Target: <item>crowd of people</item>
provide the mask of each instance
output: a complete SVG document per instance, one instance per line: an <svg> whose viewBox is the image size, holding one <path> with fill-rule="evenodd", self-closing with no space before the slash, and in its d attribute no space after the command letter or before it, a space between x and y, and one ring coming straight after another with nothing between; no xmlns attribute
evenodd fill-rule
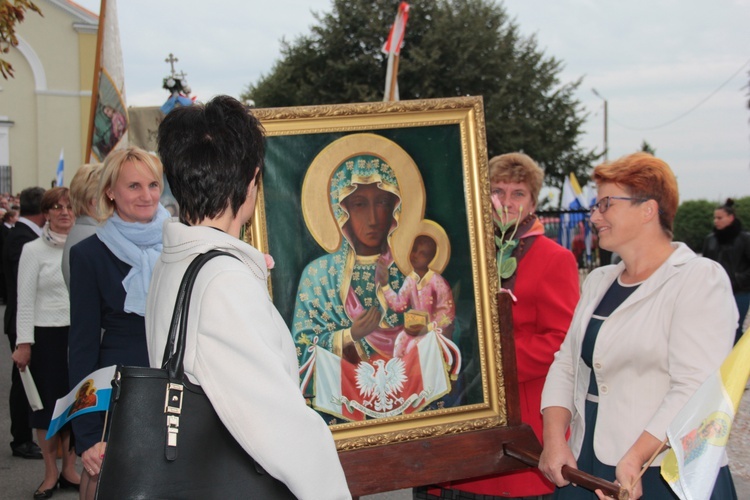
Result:
<svg viewBox="0 0 750 500"><path fill-rule="evenodd" d="M97 369L115 364L161 367L174 303L183 273L196 256L218 248L231 255L208 262L196 281L184 362L185 376L201 386L232 436L271 476L283 481L298 498L344 499L351 497L328 424L308 405L300 388L298 351L293 334L272 302L267 285L269 269L265 255L240 239L242 228L254 213L264 163L264 132L258 120L234 98L219 96L204 104L175 109L160 123L157 156L135 147L112 151L101 164L81 166L68 188L26 188L15 198L0 195L2 262L6 308L4 322L14 361L10 399L13 456L44 459L44 476L33 498L52 498L56 488L77 488L81 499L93 499L107 450L103 412L80 415L49 440L46 436L55 402ZM544 172L528 154L512 153L489 159L490 193L504 224L514 223L518 229L505 237L518 266L502 287L515 297L512 311L522 420L530 425L543 447L538 469L415 488L415 499L592 499L604 496L569 483L560 472L566 465L618 483L635 498L675 499L659 472L667 426L707 376L718 368L738 338L750 297L750 235L743 231L730 201L715 210L715 231L706 239L703 258L671 238L679 197L675 176L666 162L642 152L597 166L592 175L599 192L590 215L602 248L620 255L620 262L593 270L581 287L574 254L547 238L535 212ZM434 240L413 241L414 283L424 280L437 247ZM354 250L370 258L382 289L389 287L384 265L375 260L383 244L366 246L364 236ZM45 408L31 412L19 376L31 370ZM714 488L714 499L737 498L727 463L723 464ZM394 326L402 355L415 347L424 329L406 334ZM352 344L371 311L348 311ZM175 218L160 203L165 176L179 208ZM388 297L394 309L407 294L396 288ZM382 207L391 226L396 196ZM351 187L364 196L370 184L362 182ZM76 470L76 454L84 468Z"/></svg>
<svg viewBox="0 0 750 500"><path fill-rule="evenodd" d="M237 258L213 260L202 272L196 288L201 297L184 362L186 377L202 386L227 428L263 469L285 483L298 498L351 499L331 433L325 422L307 405L299 388L297 357L292 336L271 301L267 289L268 263L263 254L239 239L241 229L253 214L264 156L264 134L259 122L236 100L223 95L206 104L174 110L162 124L159 135L159 157L135 147L112 151L101 164L81 166L67 188L26 188L19 194L20 217L4 238L3 261L7 293L5 325L14 362L10 404L14 455L44 461L44 477L32 497L51 498L57 488L78 488L80 499L94 499L106 449L104 412L91 412L77 416L48 440L46 436L56 402L95 370L112 365L161 367L172 308L181 276L195 256L219 247ZM31 411L20 378L20 371L31 371L44 408ZM181 210L176 219L160 204L165 173ZM84 470L75 469L77 454ZM62 453L62 468L58 469L58 453Z"/></svg>

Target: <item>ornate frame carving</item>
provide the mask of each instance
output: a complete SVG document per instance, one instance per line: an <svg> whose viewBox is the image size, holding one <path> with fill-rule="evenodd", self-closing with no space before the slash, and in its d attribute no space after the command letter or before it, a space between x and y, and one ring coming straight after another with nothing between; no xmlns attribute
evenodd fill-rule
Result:
<svg viewBox="0 0 750 500"><path fill-rule="evenodd" d="M339 452L494 428L509 426L496 297L497 289L493 233L490 209L483 103L481 96L411 101L258 109L251 112L262 121L267 133L266 168L259 193L257 209L244 237L265 253L288 252L290 248L302 247L309 252L317 240L308 232L298 237L293 235L306 231L305 219L332 216L320 207L302 217L301 193L303 180L293 173L307 169L324 149L338 139L358 134L384 136L409 153L419 167L427 200L427 215L449 229L452 249L449 259L467 264L463 285L473 304L475 357L466 361L477 364L477 376L470 382L478 385L481 399L467 404L386 418L333 424L332 428ZM269 287L285 321L290 324L289 295L295 295L300 272L293 259L277 258L277 267L271 273ZM432 197L436 188L463 200L463 207L455 205L450 208L456 219L450 219L440 201ZM442 157L461 159L457 162L440 163ZM420 164L420 158L439 159L428 164ZM298 214L294 223L289 225L289 212ZM461 182L443 182L448 180L461 178ZM319 245L316 250L321 253L326 251ZM286 218L275 216L287 212Z"/></svg>

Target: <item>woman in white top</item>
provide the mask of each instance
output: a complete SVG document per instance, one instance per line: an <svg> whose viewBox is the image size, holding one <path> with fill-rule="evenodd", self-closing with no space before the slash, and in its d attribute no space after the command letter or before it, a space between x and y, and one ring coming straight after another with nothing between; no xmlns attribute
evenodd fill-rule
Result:
<svg viewBox="0 0 750 500"><path fill-rule="evenodd" d="M67 236L75 221L70 202L68 188L58 187L46 191L41 201L41 210L47 221L43 228L41 237L25 245L20 258L18 276L17 345L12 357L19 370L23 371L28 367L33 367L33 376L43 404L44 408L32 413L31 426L37 430L37 438L42 451L45 468L45 477L35 493L33 498L50 498L56 486L77 488L80 482L80 476L75 468L75 455L70 446L70 430L67 425L48 441L45 437L57 399L68 393L68 330L70 323L70 308L68 291L63 279L61 264L63 249ZM60 441L62 441L62 472L58 474L56 459Z"/></svg>
<svg viewBox="0 0 750 500"><path fill-rule="evenodd" d="M269 474L285 483L297 498L326 500L349 499L350 494L331 434L324 420L307 405L300 390L296 351L290 332L271 300L267 286L268 271L263 254L239 239L241 229L254 212L264 150L262 129L259 123L239 101L227 96L219 96L205 104L175 109L169 113L159 127L159 152L170 187L179 204L180 219L171 219L164 225L162 254L154 269L146 310L147 340L151 367L160 367L179 284L187 267L196 256L213 249L220 249L237 257L221 256L208 262L198 275L192 295L184 364L185 373L191 381L201 385L222 421L237 441Z"/></svg>

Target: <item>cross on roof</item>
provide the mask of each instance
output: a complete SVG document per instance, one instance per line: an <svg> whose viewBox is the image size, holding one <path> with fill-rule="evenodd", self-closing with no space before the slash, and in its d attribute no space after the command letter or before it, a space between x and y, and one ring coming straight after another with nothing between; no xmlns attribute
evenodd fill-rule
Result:
<svg viewBox="0 0 750 500"><path fill-rule="evenodd" d="M171 71L171 76L175 77L175 74L174 63L179 61L179 59L175 57L172 53L170 53L168 58L164 61L170 63Z"/></svg>

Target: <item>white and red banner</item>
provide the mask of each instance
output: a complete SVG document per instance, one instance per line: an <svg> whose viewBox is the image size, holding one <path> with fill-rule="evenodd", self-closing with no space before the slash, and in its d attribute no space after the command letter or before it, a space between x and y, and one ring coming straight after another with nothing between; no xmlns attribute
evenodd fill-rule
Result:
<svg viewBox="0 0 750 500"><path fill-rule="evenodd" d="M388 61L384 95L384 101L399 101L397 80L398 66L398 58L403 44L410 6L407 2L401 2L394 22L391 27L389 34L383 46L382 51L388 55Z"/></svg>
<svg viewBox="0 0 750 500"><path fill-rule="evenodd" d="M313 408L352 422L370 418L382 418L417 412L450 391L450 372L452 367L443 344L447 342L456 347L453 343L431 331L403 358L390 358L375 356L367 361L362 361L355 365L316 345L314 355L314 389ZM460 365L460 361L452 358L453 366Z"/></svg>
<svg viewBox="0 0 750 500"><path fill-rule="evenodd" d="M401 2L394 22L392 25L387 39L383 46L382 51L387 54L394 54L399 55L403 43L410 5L406 2Z"/></svg>

